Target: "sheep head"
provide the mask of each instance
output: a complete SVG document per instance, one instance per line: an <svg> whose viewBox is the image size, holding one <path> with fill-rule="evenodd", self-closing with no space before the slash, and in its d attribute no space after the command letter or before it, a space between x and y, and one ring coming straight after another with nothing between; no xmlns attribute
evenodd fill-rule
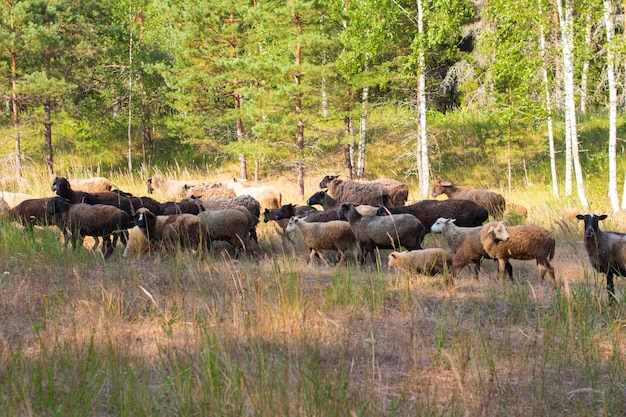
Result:
<svg viewBox="0 0 626 417"><path fill-rule="evenodd" d="M490 225L486 233L491 235L494 241L507 241L509 238L509 233L503 221L499 221L494 225Z"/></svg>
<svg viewBox="0 0 626 417"><path fill-rule="evenodd" d="M577 214L576 218L584 221L584 235L586 239L590 239L595 237L600 232L599 225L599 221L607 219L607 215L600 215L600 216L593 214L585 214L587 215Z"/></svg>
<svg viewBox="0 0 626 417"><path fill-rule="evenodd" d="M328 188L328 184L339 177L339 175L334 176L330 175L326 175L319 184L319 188L322 189Z"/></svg>

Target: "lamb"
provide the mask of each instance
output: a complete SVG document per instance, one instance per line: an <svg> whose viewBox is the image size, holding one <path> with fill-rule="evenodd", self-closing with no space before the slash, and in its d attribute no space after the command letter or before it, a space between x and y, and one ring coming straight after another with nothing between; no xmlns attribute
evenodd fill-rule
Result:
<svg viewBox="0 0 626 417"><path fill-rule="evenodd" d="M343 202L333 198L329 196L327 192L323 191L318 191L308 198L306 202L308 206L317 205L321 205L325 211L332 210L340 209ZM355 205L357 211L363 215L375 215L378 209L378 206L362 205Z"/></svg>
<svg viewBox="0 0 626 417"><path fill-rule="evenodd" d="M242 211L235 209L223 209L221 210L199 212L198 216L203 224L207 234L207 244L214 241L225 241L231 244L237 253L244 252L251 252L248 238L250 227L249 218Z"/></svg>
<svg viewBox="0 0 626 417"><path fill-rule="evenodd" d="M458 188L454 183L447 181L438 181L434 187L432 193L432 197L435 198L440 195L443 194L447 195L449 199L465 199L474 201L488 210L489 214L496 218L501 218L506 208L506 203L503 196L494 192L486 190L468 189Z"/></svg>
<svg viewBox="0 0 626 417"><path fill-rule="evenodd" d="M54 197L47 204L48 213L52 218L54 223L62 230L66 245L70 240L75 249L78 242L82 242L83 236L91 236L95 238L102 237L103 243L102 252L106 260L112 253L120 233L125 244L126 240L123 232L134 226L134 219L124 211L111 205L91 205L83 203L73 204L61 197ZM110 241L113 234L114 240Z"/></svg>
<svg viewBox="0 0 626 417"><path fill-rule="evenodd" d="M21 203L8 211L8 215L11 220L18 222L24 226L29 225L35 225L46 226L52 223L52 219L48 211L48 202L53 198L35 198L22 201Z"/></svg>
<svg viewBox="0 0 626 417"><path fill-rule="evenodd" d="M279 208L282 203L282 195L277 187L268 185L255 187L247 187L240 181L235 178L227 183L227 188L233 190L237 196L247 195L251 196L257 200L262 208Z"/></svg>
<svg viewBox="0 0 626 417"><path fill-rule="evenodd" d="M410 205L399 207L379 207L377 215L382 215L406 213L411 214L418 218L422 223L426 229L426 233L430 232L431 227L439 217L454 218L457 226L464 227L473 227L482 225L487 219L489 215L487 210L478 204L470 200L456 199L449 200L423 200Z"/></svg>
<svg viewBox="0 0 626 417"><path fill-rule="evenodd" d="M555 240L551 233L543 227L526 225L512 226L507 227L503 221L486 224L481 233L480 239L486 253L492 258L498 260L500 277L504 278L505 269L511 281L513 279L512 266L506 262L510 259L528 260L535 259L539 268L539 278L537 286L541 284L547 272L556 288L556 281L554 269L549 261L554 258L555 248Z"/></svg>
<svg viewBox="0 0 626 417"><path fill-rule="evenodd" d="M384 206L388 204L389 200L389 194L384 186L380 184L371 182L365 182L345 180L339 179L338 176L325 176L318 186L322 189L327 188L329 195L333 198L344 202L348 202L356 205L361 204L376 206Z"/></svg>
<svg viewBox="0 0 626 417"><path fill-rule="evenodd" d="M148 194L152 194L155 190L162 194L166 198L176 200L186 197L189 189L194 186L200 186L204 184L200 181L185 181L169 179L165 179L157 176L153 176L147 180L147 184Z"/></svg>
<svg viewBox="0 0 626 417"><path fill-rule="evenodd" d="M446 271L452 272L453 253L447 250L440 248L427 248L427 249L404 251L402 252L394 251L389 254L388 261L389 266L404 269L412 273L416 273L428 275L446 274L446 278L449 283L451 282Z"/></svg>
<svg viewBox="0 0 626 417"><path fill-rule="evenodd" d="M17 193L4 191L0 191L0 197L7 203L10 208L13 208L23 201L30 199L34 199L35 197L33 195L24 193Z"/></svg>
<svg viewBox="0 0 626 417"><path fill-rule="evenodd" d="M355 206L349 203L344 203L340 211L340 217L347 219L357 239L361 246L362 252L361 264L365 262L369 252L374 263L376 263L374 249L392 249L397 250L400 246L404 246L408 250L414 250L421 249L421 244L425 234L425 228L422 224L416 217L409 214L400 214L388 216L363 216L356 210Z"/></svg>
<svg viewBox="0 0 626 417"><path fill-rule="evenodd" d="M136 229L131 231L135 236L131 238L129 233L129 240L123 256L128 257L135 256L146 251L170 251L178 248L182 248L192 250L197 250L202 242L204 242L206 231L202 222L198 216L189 213L168 215L156 215L144 207L139 209L136 214ZM145 236L145 240L138 235L139 231Z"/></svg>
<svg viewBox="0 0 626 417"><path fill-rule="evenodd" d="M468 234L482 229L483 226L469 227L460 227L455 225L454 223L456 219L449 219L441 217L431 226L430 232L435 233L441 233L450 251L455 253L468 235Z"/></svg>
<svg viewBox="0 0 626 417"><path fill-rule="evenodd" d="M324 250L334 250L340 253L340 263L347 261L347 251L351 249L356 253L357 245L357 240L349 223L337 220L323 223L315 222L310 223L303 219L296 217L292 217L289 222L285 230L290 233L297 229L299 230L306 244L310 247L309 264L312 266L316 253L326 266L330 266L324 255Z"/></svg>
<svg viewBox="0 0 626 417"><path fill-rule="evenodd" d="M114 186L115 185L106 178L102 177L94 177L90 178L78 179L80 178L69 179L70 186L75 190L87 192L91 193L95 193L111 191Z"/></svg>
<svg viewBox="0 0 626 417"><path fill-rule="evenodd" d="M372 181L378 183L384 186L389 194L388 206L404 206L408 199L409 189L408 185L399 181L394 179L384 178L379 178Z"/></svg>
<svg viewBox="0 0 626 417"><path fill-rule="evenodd" d="M614 301L616 297L613 278L616 274L619 276L626 276L626 234L622 233L601 231L599 227L599 221L607 219L607 215L585 214L587 215L578 214L576 218L584 221L584 237L583 242L591 263L595 270L606 275L607 285L607 290L610 302Z"/></svg>

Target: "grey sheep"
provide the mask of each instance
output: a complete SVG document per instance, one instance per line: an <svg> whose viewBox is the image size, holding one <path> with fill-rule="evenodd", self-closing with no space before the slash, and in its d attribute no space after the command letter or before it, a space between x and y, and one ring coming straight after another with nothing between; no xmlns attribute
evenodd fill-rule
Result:
<svg viewBox="0 0 626 417"><path fill-rule="evenodd" d="M482 229L483 226L467 227L459 227L454 223L456 219L451 219L440 217L431 227L431 233L441 233L450 251L455 253L467 236L471 233Z"/></svg>
<svg viewBox="0 0 626 417"><path fill-rule="evenodd" d="M458 188L454 183L447 181L438 181L434 187L432 193L432 197L435 198L444 193L449 199L465 199L474 201L483 207L495 218L502 218L504 212L506 208L506 203L504 197L500 194L487 190L470 189Z"/></svg>
<svg viewBox="0 0 626 417"><path fill-rule="evenodd" d="M316 205L320 205L325 211L334 210L340 209L343 202L331 197L326 191L318 191L308 198L306 202L309 206ZM379 207L364 204L355 205L357 211L363 215L375 215Z"/></svg>
<svg viewBox="0 0 626 417"><path fill-rule="evenodd" d="M402 214L387 216L362 216L356 209L354 205L345 202L340 210L340 217L347 219L361 247L361 262L364 263L369 252L374 263L376 263L374 249L392 249L396 250L402 246L409 250L414 250L421 249L421 244L425 234L425 229L421 222L414 216L409 214Z"/></svg>
<svg viewBox="0 0 626 417"><path fill-rule="evenodd" d="M237 253L244 252L250 253L251 249L249 243L249 230L251 226L249 223L249 219L241 210L233 209L223 209L221 210L212 210L201 212L198 215L204 226L207 236L207 244L214 241L225 241L231 244Z"/></svg>
<svg viewBox="0 0 626 417"><path fill-rule="evenodd" d="M422 223L426 229L426 233L429 233L431 227L439 217L452 218L456 219L455 224L461 227L473 227L482 225L487 219L489 214L485 208L470 200L456 200L423 200L410 205L399 207L380 207L377 214L382 215L406 213L411 214L418 218Z"/></svg>
<svg viewBox="0 0 626 417"><path fill-rule="evenodd" d="M188 249L193 251L199 249L201 243L205 242L206 232L202 222L198 216L189 213L166 215L157 215L146 208L140 208L136 214L136 227L131 230L123 257L130 257L141 253L144 251L170 251L181 248ZM143 239L139 234L139 232L144 235Z"/></svg>
<svg viewBox="0 0 626 417"><path fill-rule="evenodd" d="M70 240L74 249L81 243L84 236L91 236L97 239L101 236L103 243L102 250L105 260L111 255L119 236L122 236L122 242L126 243L125 231L134 226L134 219L124 211L111 205L92 205L83 203L73 204L61 197L54 197L47 204L48 212L54 223L62 230L66 245Z"/></svg>
<svg viewBox="0 0 626 417"><path fill-rule="evenodd" d="M323 189L326 188L329 195L333 198L343 202L348 202L357 205L362 204L374 206L384 206L388 204L389 200L389 194L384 186L378 183L343 180L335 176L325 176L318 186Z"/></svg>
<svg viewBox="0 0 626 417"><path fill-rule="evenodd" d="M537 287L541 284L547 272L556 288L556 281L554 269L549 261L553 258L555 251L555 240L553 236L547 229L537 226L523 225L507 227L503 221L489 223L485 225L481 233L480 239L486 253L492 258L498 260L500 277L504 278L505 270L511 280L513 280L512 266L506 262L510 259L527 260L535 259L539 268L539 278L537 282Z"/></svg>
<svg viewBox="0 0 626 417"><path fill-rule="evenodd" d="M329 250L338 251L341 256L339 262L347 261L347 253L349 249L356 253L357 247L357 241L351 227L347 222L339 220L321 223L317 222L310 223L303 219L296 217L292 217L285 229L287 233L291 233L297 229L310 249L309 264L312 265L317 254L322 261L328 266L330 266L324 255L324 250Z"/></svg>
<svg viewBox="0 0 626 417"><path fill-rule="evenodd" d="M254 197L247 195L241 195L243 196L238 196L227 199L212 199L201 201L202 206L208 211L225 209L229 208L241 210L245 210L244 213L248 218L250 226L249 234L253 241L257 242L258 240L256 228L259 221L261 205Z"/></svg>
<svg viewBox="0 0 626 417"><path fill-rule="evenodd" d="M614 275L622 276L626 276L626 234L615 232L610 232L601 231L599 227L599 221L607 219L607 215L585 214L587 215L577 214L577 218L584 221L584 237L583 242L591 263L595 270L606 275L607 283L607 290L610 302L616 298L614 284Z"/></svg>
<svg viewBox="0 0 626 417"><path fill-rule="evenodd" d="M446 274L446 282L451 283L451 276L453 272L452 266L453 256L452 252L441 248L427 248L427 249L404 251L394 251L389 254L388 263L390 267L397 267L408 271L412 273L416 273L428 275Z"/></svg>

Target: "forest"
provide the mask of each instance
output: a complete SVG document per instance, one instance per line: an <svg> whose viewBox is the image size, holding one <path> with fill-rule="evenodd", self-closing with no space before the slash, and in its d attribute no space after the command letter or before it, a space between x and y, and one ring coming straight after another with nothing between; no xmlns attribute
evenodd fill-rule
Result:
<svg viewBox="0 0 626 417"><path fill-rule="evenodd" d="M143 0L76 0L32 1L6 0L0 6L0 77L6 108L0 117L2 163L6 175L23 175L23 166L46 170L51 175L76 167L135 172L149 177L151 170L179 164L209 169L236 165L240 178L279 175L295 176L303 196L304 175L318 176L319 160L336 170L346 168L349 176L366 178L383 174L414 181L426 197L431 177L451 174L463 166L462 180L503 189L550 178L554 195L572 195L575 189L582 207L588 207L585 179L608 195L615 211L626 204L618 201L618 188L626 168L617 156L623 154L624 66L624 4L614 0L496 1L442 0L334 0L330 1L208 0L153 1Z"/></svg>

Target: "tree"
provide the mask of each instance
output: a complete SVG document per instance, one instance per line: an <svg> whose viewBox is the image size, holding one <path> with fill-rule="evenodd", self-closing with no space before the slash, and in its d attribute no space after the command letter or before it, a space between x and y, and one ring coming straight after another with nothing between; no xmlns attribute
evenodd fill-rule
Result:
<svg viewBox="0 0 626 417"><path fill-rule="evenodd" d="M615 71L615 53L613 49L614 26L614 6L612 0L603 0L604 8L604 20L605 24L607 45L606 49L607 59L607 76L609 92L609 135L608 146L609 168L609 181L608 194L614 213L620 210L617 187L617 162L616 160L617 150L617 89Z"/></svg>

